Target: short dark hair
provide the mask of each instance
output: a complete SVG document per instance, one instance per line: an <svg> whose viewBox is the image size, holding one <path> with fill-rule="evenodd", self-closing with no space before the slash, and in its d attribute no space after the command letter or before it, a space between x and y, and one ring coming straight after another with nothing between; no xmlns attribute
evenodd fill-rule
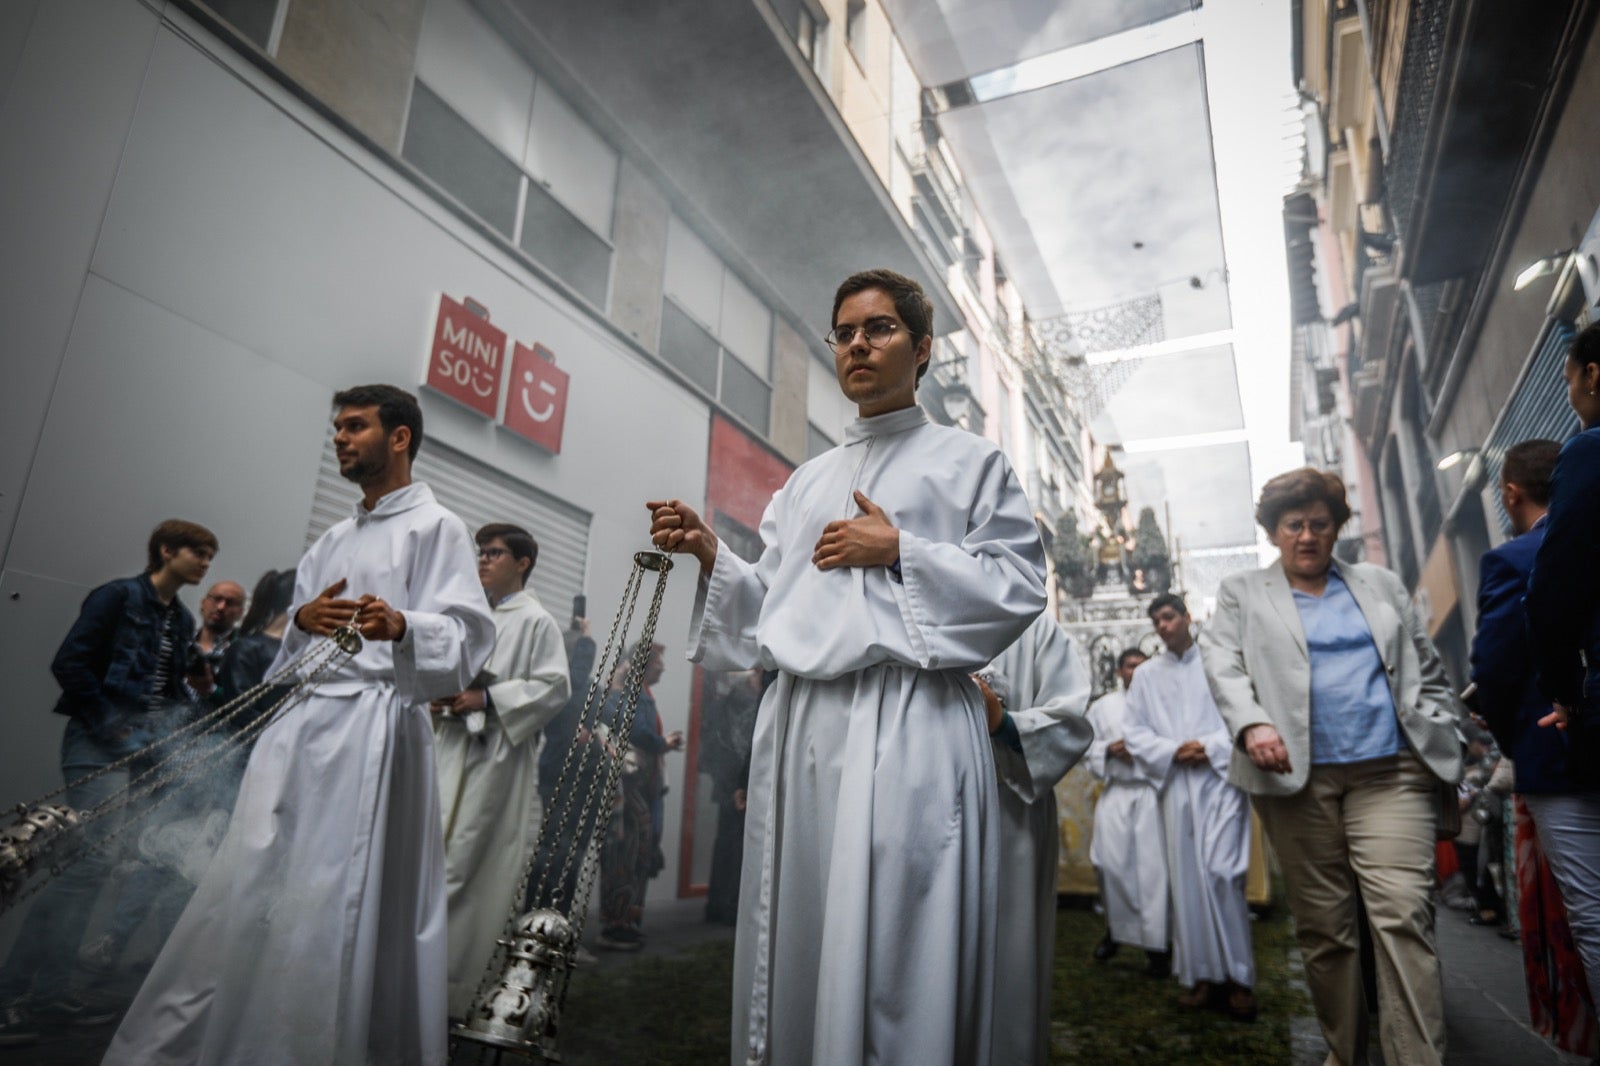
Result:
<svg viewBox="0 0 1600 1066"><path fill-rule="evenodd" d="M175 552L186 547L197 551L205 548L215 555L219 548L216 536L207 528L196 523L180 519L169 519L160 523L151 533L147 547L147 573L155 573L163 567L162 548L169 548Z"/></svg>
<svg viewBox="0 0 1600 1066"><path fill-rule="evenodd" d="M480 528L475 535L475 541L480 548L495 540L500 540L517 560L527 559L531 565L521 575L522 583L525 588L537 560L538 550L538 543L532 535L522 528L508 523L489 523Z"/></svg>
<svg viewBox="0 0 1600 1066"><path fill-rule="evenodd" d="M1568 349L1568 358L1581 367L1590 364L1600 364L1600 322L1595 322L1586 327L1573 338Z"/></svg>
<svg viewBox="0 0 1600 1066"><path fill-rule="evenodd" d="M386 435L403 426L410 431L408 457L414 461L423 440L423 417L416 396L396 386L385 384L372 384L348 388L335 393L333 401L336 408L353 408L376 407L380 424Z"/></svg>
<svg viewBox="0 0 1600 1066"><path fill-rule="evenodd" d="M1148 616L1153 619L1158 612L1167 607L1174 607L1180 614L1187 615L1189 612L1182 596L1173 592L1167 592L1158 596L1152 601L1147 610Z"/></svg>
<svg viewBox="0 0 1600 1066"><path fill-rule="evenodd" d="M1320 501L1327 505L1336 530L1344 525L1351 515L1344 482L1338 475L1308 466L1278 475L1264 485L1257 505L1256 520L1269 536L1275 535L1282 515L1288 511L1303 508Z"/></svg>
<svg viewBox="0 0 1600 1066"><path fill-rule="evenodd" d="M1119 670L1125 666L1128 660L1133 658L1148 659L1149 657L1141 648L1135 647L1127 647L1118 656L1116 662L1116 668Z"/></svg>
<svg viewBox="0 0 1600 1066"><path fill-rule="evenodd" d="M249 608L240 624L240 635L249 635L262 632L277 615L287 611L292 602L297 573L295 567L280 571L270 569L259 579L251 595Z"/></svg>
<svg viewBox="0 0 1600 1066"><path fill-rule="evenodd" d="M1550 498L1551 478L1562 446L1558 442L1546 439L1530 439L1513 444L1506 452L1502 464L1500 478L1501 483L1516 485L1531 502L1539 506L1548 506Z"/></svg>
<svg viewBox="0 0 1600 1066"><path fill-rule="evenodd" d="M923 336L932 337L934 307L921 285L913 279L886 268L879 268L856 273L847 278L837 289L830 318L830 327L835 325L840 307L846 299L861 292L874 289L882 291L892 299L897 314L912 335L913 344L918 343ZM920 383L931 362L931 357L917 369L916 382Z"/></svg>

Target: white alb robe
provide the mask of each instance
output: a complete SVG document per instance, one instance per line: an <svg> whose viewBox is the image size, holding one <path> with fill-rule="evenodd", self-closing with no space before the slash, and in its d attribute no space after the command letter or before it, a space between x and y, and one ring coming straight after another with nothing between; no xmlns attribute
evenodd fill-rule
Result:
<svg viewBox="0 0 1600 1066"><path fill-rule="evenodd" d="M991 1062L1011 1066L1049 1062L1049 1033L1060 839L1054 786L1080 759L1095 736L1084 714L1092 684L1081 652L1048 612L1041 615L988 669L1004 682L1008 715L1018 731L1021 753L1000 736L991 739L999 785L1000 837L998 954Z"/></svg>
<svg viewBox="0 0 1600 1066"><path fill-rule="evenodd" d="M978 436L930 424L919 407L853 422L844 444L802 465L770 502L761 525L764 554L751 566L723 546L697 598L689 658L719 670L765 667L779 671L759 710L754 737L734 977L733 1058L778 1066L894 1061L930 1066L981 1066L988 1062L995 960L998 805L982 700L970 676L1013 642L1045 605L1043 554L1029 504L999 449ZM857 488L882 508L900 532L900 577L885 566L818 570L810 558L826 523L861 514L851 495Z"/></svg>
<svg viewBox="0 0 1600 1066"><path fill-rule="evenodd" d="M416 483L384 496L370 514L358 501L354 515L330 528L300 560L291 617L323 589L344 577L348 599L371 593L405 614L406 632L397 643L370 641L262 733L250 756L227 836L121 1024L104 1061L115 1066L307 1066L311 1064L442 1064L445 1060L446 921L443 853L428 701L470 685L493 645L493 623L475 569L475 550L463 521L437 504L428 486ZM291 624L272 670L283 667L317 640Z"/></svg>
<svg viewBox="0 0 1600 1066"><path fill-rule="evenodd" d="M1158 952L1169 950L1168 918L1169 888L1165 835L1159 791L1162 781L1145 772L1139 764L1108 755L1109 745L1124 738L1126 695L1119 689L1102 696L1089 707L1088 716L1096 734L1086 756L1086 765L1105 784L1095 808L1089 859L1101 876L1102 898L1112 941Z"/></svg>
<svg viewBox="0 0 1600 1066"><path fill-rule="evenodd" d="M571 692L568 663L560 627L531 590L521 590L494 606L495 647L475 687L485 687L492 707L485 712L433 716L445 853L445 882L448 908L449 1012L452 1017L465 1017L507 919L538 821L537 768L539 731L562 709Z"/></svg>
<svg viewBox="0 0 1600 1066"><path fill-rule="evenodd" d="M1232 741L1211 694L1198 648L1192 644L1182 656L1166 651L1138 667L1128 694L1124 729L1127 748L1142 772L1162 782L1161 805L1165 824L1172 906L1174 969L1184 986L1203 981L1219 984L1229 979L1248 988L1254 985L1254 967L1245 881L1249 860L1250 816L1247 795L1226 781ZM1183 767L1172 760L1177 748L1191 738L1204 744L1206 763Z"/></svg>

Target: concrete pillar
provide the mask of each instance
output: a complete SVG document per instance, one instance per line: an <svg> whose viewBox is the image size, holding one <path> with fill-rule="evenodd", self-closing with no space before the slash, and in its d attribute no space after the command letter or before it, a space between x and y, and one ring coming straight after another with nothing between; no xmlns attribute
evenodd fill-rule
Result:
<svg viewBox="0 0 1600 1066"><path fill-rule="evenodd" d="M773 397L770 440L780 453L797 464L807 459L807 438L808 353L807 343L782 317L774 317L772 372Z"/></svg>
<svg viewBox="0 0 1600 1066"><path fill-rule="evenodd" d="M276 59L283 70L332 109L394 155L399 156L425 0L385 0L382 4L355 0L293 0L288 6Z"/></svg>
<svg viewBox="0 0 1600 1066"><path fill-rule="evenodd" d="M656 350L659 342L670 207L666 199L636 167L623 157L620 165L614 213L613 234L615 249L610 317L614 323L647 349Z"/></svg>

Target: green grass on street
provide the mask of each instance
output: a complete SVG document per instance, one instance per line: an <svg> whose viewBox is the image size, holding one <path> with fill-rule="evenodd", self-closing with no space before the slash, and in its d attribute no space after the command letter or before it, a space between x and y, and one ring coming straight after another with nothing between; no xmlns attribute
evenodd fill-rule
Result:
<svg viewBox="0 0 1600 1066"><path fill-rule="evenodd" d="M1086 908L1068 906L1058 911L1051 1062L1104 1065L1182 1063L1186 1066L1283 1066L1290 1061L1289 1018L1308 1011L1303 996L1291 987L1285 963L1291 935L1282 911L1253 924L1260 1016L1254 1024L1241 1024L1214 1012L1186 1012L1174 1004L1179 985L1143 976L1143 952L1125 948L1107 964L1093 963L1090 952L1103 931L1102 921ZM732 941L715 941L661 957L646 954L621 966L577 973L563 1020L563 1066L703 1066L728 1062Z"/></svg>

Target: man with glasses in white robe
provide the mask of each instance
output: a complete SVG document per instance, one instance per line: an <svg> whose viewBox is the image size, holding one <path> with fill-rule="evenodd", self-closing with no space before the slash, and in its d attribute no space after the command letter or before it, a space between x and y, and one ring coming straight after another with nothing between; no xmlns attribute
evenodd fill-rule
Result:
<svg viewBox="0 0 1600 1066"><path fill-rule="evenodd" d="M652 539L663 550L692 554L701 566L691 637L691 659L724 671L760 666L778 671L757 715L747 805L747 833L734 964L733 1059L739 1063L834 1066L890 1060L927 1066L985 1066L989 1061L996 958L999 812L983 699L971 676L1011 644L1045 606L1043 552L1029 504L1001 451L982 437L929 423L914 393L931 351L932 305L915 282L886 270L848 278L837 292L829 336L839 385L860 412L842 445L802 465L772 499L761 524L764 553L753 566L730 552L694 510L677 500L651 501Z"/></svg>

